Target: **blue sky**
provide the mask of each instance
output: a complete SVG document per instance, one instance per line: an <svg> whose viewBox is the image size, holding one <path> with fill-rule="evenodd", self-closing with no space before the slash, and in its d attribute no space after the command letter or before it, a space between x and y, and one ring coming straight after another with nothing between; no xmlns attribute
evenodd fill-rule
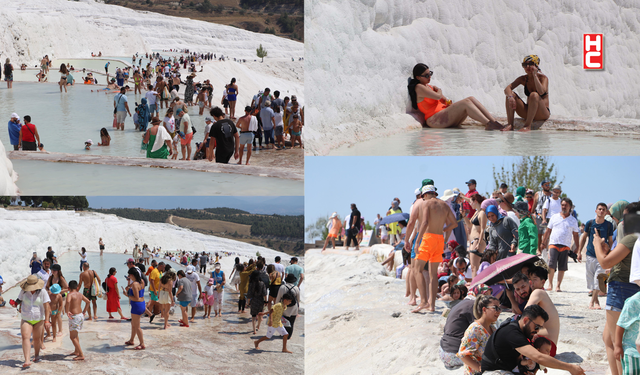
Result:
<svg viewBox="0 0 640 375"><path fill-rule="evenodd" d="M153 209L192 208L196 209L222 207L235 208L258 214L302 215L304 211L304 198L300 196L284 197L271 197L251 196L247 197L193 196L166 197L158 196L100 196L96 197L88 196L87 199L91 208L140 208Z"/></svg>
<svg viewBox="0 0 640 375"><path fill-rule="evenodd" d="M478 181L477 190L482 193L494 190L492 168L499 169L502 165L509 166L521 157L436 157L432 156L388 157L305 157L305 224L313 223L320 217L337 211L341 218L350 212L350 203L356 203L364 218L372 223L378 212L384 216L394 196L400 198L402 211L407 212L415 198L414 190L420 186L423 179L432 178L440 194L457 186L464 193L468 190L465 182L472 178ZM618 200L637 201L640 196L640 175L637 167L640 163L640 157L552 157L551 161L555 163L559 181L564 175L563 191L573 201L581 222L595 217L595 208L598 202L612 203ZM510 186L509 191L516 190Z"/></svg>

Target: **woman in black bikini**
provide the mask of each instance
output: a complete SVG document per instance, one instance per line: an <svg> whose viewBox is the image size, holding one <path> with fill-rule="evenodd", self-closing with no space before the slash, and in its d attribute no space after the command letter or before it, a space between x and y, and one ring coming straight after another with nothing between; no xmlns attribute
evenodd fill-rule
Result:
<svg viewBox="0 0 640 375"><path fill-rule="evenodd" d="M479 194L474 194L471 198L472 200L471 205L476 211L471 219L472 227L469 236L470 243L469 250L469 256L472 272L472 278L475 278L487 244L484 237L485 230L488 220L484 209L482 209L482 202L486 199Z"/></svg>
<svg viewBox="0 0 640 375"><path fill-rule="evenodd" d="M531 125L533 121L540 121L547 120L550 115L549 107L548 88L549 81L547 77L541 73L538 67L540 60L537 55L529 55L524 58L522 65L527 75L521 76L505 88L506 100L506 107L508 124L502 131L513 130L514 118L514 112L525 119L524 127L519 131L527 131L531 130ZM520 85L523 85L525 94L528 98L527 104L515 93L511 91Z"/></svg>

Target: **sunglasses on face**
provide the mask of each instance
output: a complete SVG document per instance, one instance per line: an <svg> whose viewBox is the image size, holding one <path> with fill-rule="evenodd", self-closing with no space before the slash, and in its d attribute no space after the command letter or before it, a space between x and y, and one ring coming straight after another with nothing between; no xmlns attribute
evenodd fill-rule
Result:
<svg viewBox="0 0 640 375"><path fill-rule="evenodd" d="M536 64L532 62L525 62L527 63L522 63L522 67L534 66Z"/></svg>
<svg viewBox="0 0 640 375"><path fill-rule="evenodd" d="M430 73L426 73L424 74L419 76L419 77L428 78L432 77L432 76L434 72L432 71L428 72Z"/></svg>
<svg viewBox="0 0 640 375"><path fill-rule="evenodd" d="M494 305L486 307L489 308L493 309L497 312L501 312L502 310L502 308L498 306Z"/></svg>
<svg viewBox="0 0 640 375"><path fill-rule="evenodd" d="M534 324L534 327L537 332L538 331L544 326L540 325L539 325L532 321L530 322Z"/></svg>

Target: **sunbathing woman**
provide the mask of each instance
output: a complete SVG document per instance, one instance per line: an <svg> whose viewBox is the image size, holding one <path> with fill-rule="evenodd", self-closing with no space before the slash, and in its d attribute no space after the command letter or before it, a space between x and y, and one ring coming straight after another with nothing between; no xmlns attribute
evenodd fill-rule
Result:
<svg viewBox="0 0 640 375"><path fill-rule="evenodd" d="M413 77L408 86L409 94L411 98L413 108L421 111L425 116L427 126L434 128L445 128L460 125L468 116L477 121L485 125L485 130L500 130L503 128L478 100L473 97L468 97L452 104L450 100L443 95L441 89L437 87L429 85L430 79L433 74L427 65L420 63L413 67Z"/></svg>
<svg viewBox="0 0 640 375"><path fill-rule="evenodd" d="M525 119L524 127L520 131L530 131L533 120L540 121L546 120L550 117L548 91L548 78L540 72L538 67L540 60L537 55L529 55L524 58L522 65L526 74L517 78L514 82L507 86L504 91L506 95L506 108L508 121L508 125L503 129L505 131L512 130L514 121L514 111L521 117ZM515 93L511 91L520 85L524 85L524 94L529 98L527 104Z"/></svg>

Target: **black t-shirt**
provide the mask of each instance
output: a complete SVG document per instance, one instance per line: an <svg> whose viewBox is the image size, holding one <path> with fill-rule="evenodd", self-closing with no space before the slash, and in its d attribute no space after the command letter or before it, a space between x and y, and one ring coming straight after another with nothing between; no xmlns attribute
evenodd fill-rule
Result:
<svg viewBox="0 0 640 375"><path fill-rule="evenodd" d="M46 257L52 262L53 262L54 254L54 252L52 251L47 251L46 253Z"/></svg>
<svg viewBox="0 0 640 375"><path fill-rule="evenodd" d="M11 64L5 64L4 67L6 76L10 76L12 74L13 68Z"/></svg>
<svg viewBox="0 0 640 375"><path fill-rule="evenodd" d="M453 307L449 314L444 327L444 333L440 342L440 345L443 351L450 353L458 353L464 333L469 326L475 319L473 315L473 310L474 300L465 299Z"/></svg>
<svg viewBox="0 0 640 375"><path fill-rule="evenodd" d="M215 159L217 163L228 163L230 159L234 154L235 149L234 136L237 132L237 129L234 124L230 119L223 119L214 123L212 126L209 134L216 140Z"/></svg>
<svg viewBox="0 0 640 375"><path fill-rule="evenodd" d="M489 339L485 348L481 363L481 367L482 371L502 370L511 371L518 365L518 358L520 354L516 349L530 344L523 331L521 330L517 321L512 322L499 328Z"/></svg>

